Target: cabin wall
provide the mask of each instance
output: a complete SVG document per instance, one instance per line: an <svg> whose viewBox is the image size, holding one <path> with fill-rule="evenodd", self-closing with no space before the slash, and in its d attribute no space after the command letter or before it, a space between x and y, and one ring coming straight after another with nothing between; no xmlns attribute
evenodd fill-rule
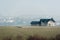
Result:
<svg viewBox="0 0 60 40"><path fill-rule="evenodd" d="M49 21L47 25L48 26L56 26L55 22L51 21Z"/></svg>

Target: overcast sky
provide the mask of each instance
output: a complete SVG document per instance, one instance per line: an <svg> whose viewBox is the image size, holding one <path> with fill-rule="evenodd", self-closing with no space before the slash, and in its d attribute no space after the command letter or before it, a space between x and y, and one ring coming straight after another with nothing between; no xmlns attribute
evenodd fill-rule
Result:
<svg viewBox="0 0 60 40"><path fill-rule="evenodd" d="M53 17L57 19L57 18L60 19L60 0L0 0L0 16L21 16L19 17L26 16L35 16L46 17L50 16L48 17Z"/></svg>

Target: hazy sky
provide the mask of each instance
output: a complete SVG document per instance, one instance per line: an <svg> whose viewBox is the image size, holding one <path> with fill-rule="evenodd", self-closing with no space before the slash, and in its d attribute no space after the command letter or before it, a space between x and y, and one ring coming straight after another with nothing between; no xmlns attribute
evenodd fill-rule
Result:
<svg viewBox="0 0 60 40"><path fill-rule="evenodd" d="M41 16L39 17L43 16L41 17L45 16L43 17L47 16L54 17L60 19L60 0L0 0L0 16L21 16L19 17L26 16Z"/></svg>

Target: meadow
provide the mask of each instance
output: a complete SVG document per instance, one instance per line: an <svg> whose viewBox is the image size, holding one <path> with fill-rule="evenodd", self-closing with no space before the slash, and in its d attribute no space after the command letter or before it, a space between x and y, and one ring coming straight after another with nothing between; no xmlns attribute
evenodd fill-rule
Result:
<svg viewBox="0 0 60 40"><path fill-rule="evenodd" d="M58 34L60 34L60 27L50 27L40 26L42 27L35 26L27 27L29 26L25 27L15 26L0 26L0 40L29 40L27 39L31 36L35 36L34 35L36 36L48 38L56 38L54 37Z"/></svg>

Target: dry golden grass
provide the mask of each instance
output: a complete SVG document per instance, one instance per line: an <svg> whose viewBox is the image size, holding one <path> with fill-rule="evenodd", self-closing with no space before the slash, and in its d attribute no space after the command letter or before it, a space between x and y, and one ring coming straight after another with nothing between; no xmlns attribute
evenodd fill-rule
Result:
<svg viewBox="0 0 60 40"><path fill-rule="evenodd" d="M3 40L3 38L9 36L10 37L11 36L12 37L12 40L17 40L17 38L21 37L22 38L23 37L23 40L26 40L30 35L35 35L35 34L49 38L49 37L55 37L57 34L60 34L60 27L38 27L37 25L36 27L30 27L28 28L28 26L26 27L21 28L21 27L17 27L15 26L15 27L14 26L2 26L0 27L0 40ZM17 36L17 35L21 35L21 36ZM21 37L21 36L23 36ZM18 37L16 38L16 37Z"/></svg>

